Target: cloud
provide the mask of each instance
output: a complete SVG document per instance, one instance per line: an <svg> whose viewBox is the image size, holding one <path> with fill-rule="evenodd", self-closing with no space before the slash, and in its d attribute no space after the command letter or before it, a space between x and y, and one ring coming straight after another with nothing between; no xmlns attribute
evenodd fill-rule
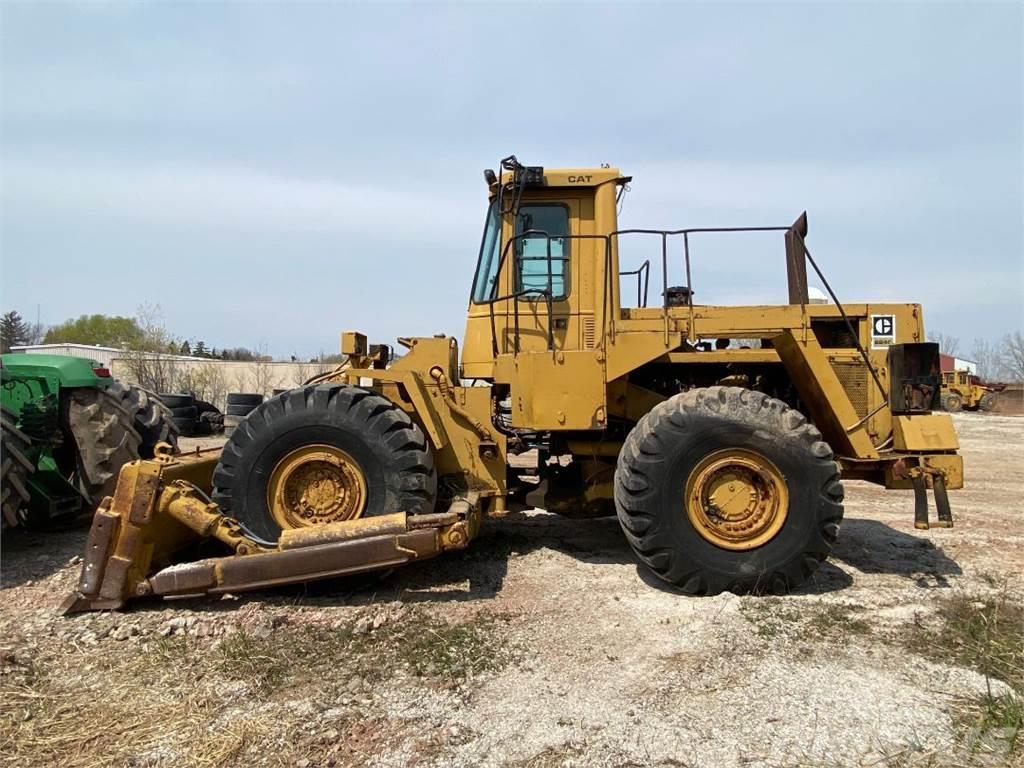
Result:
<svg viewBox="0 0 1024 768"><path fill-rule="evenodd" d="M3 205L10 216L40 210L54 216L78 216L123 219L137 225L163 224L177 227L252 232L377 235L383 240L445 237L458 227L454 217L437 215L438 210L458 211L480 201L478 187L458 195L429 186L427 179L410 175L409 180L323 179L274 174L254 169L215 166L69 162L57 163L18 159L4 163Z"/></svg>

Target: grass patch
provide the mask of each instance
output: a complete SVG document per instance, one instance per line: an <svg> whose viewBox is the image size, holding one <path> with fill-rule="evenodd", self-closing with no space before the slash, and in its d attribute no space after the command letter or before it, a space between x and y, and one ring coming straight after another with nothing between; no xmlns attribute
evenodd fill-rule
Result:
<svg viewBox="0 0 1024 768"><path fill-rule="evenodd" d="M13 766L59 765L77 768L112 765L182 765L213 766L242 763L265 756L268 749L279 755L281 764L290 764L306 749L293 738L309 725L309 705L318 713L344 706L358 722L373 717L372 689L402 669L435 685L458 685L486 670L497 669L512 659L511 647L502 640L498 619L487 616L449 624L424 612L412 611L369 631L356 631L354 625L284 624L264 633L239 630L217 641L178 635L141 644L104 643L84 651L65 645L44 657L21 661L0 678L0 765ZM347 715L331 715L335 727L344 729ZM308 709L296 710L297 701Z"/></svg>
<svg viewBox="0 0 1024 768"><path fill-rule="evenodd" d="M948 658L955 663L1007 684L1012 691L993 695L991 688L983 695L961 702L954 714L965 741L971 751L1005 756L1008 760L1020 755L1023 739L1020 733L1024 727L1024 607L1012 600L1005 590L994 596L980 597L962 594L946 597L940 601L935 615L926 619L918 617L908 630L904 639L910 649L929 658Z"/></svg>
<svg viewBox="0 0 1024 768"><path fill-rule="evenodd" d="M1019 753L1022 737L1021 732L1024 727L1024 698L1017 693L994 695L990 692L963 703L957 714L957 722L964 734L966 742L972 752L994 753L1008 757Z"/></svg>
<svg viewBox="0 0 1024 768"><path fill-rule="evenodd" d="M755 627L758 636L769 640L781 637L806 640L843 637L853 634L861 635L869 633L871 628L869 623L855 615L865 610L858 606L814 603L802 604L780 598L760 598L746 599L741 605L741 612Z"/></svg>
<svg viewBox="0 0 1024 768"><path fill-rule="evenodd" d="M871 629L870 624L862 618L857 618L855 614L864 610L863 608L843 605L829 604L831 605L819 606L807 623L808 630L819 635L864 635L869 633Z"/></svg>
<svg viewBox="0 0 1024 768"><path fill-rule="evenodd" d="M429 675L452 679L498 669L506 663L507 657L503 648L494 645L494 619L487 617L470 622L452 625L419 621L403 633L409 641L399 646L398 658L410 666L414 673L420 676Z"/></svg>
<svg viewBox="0 0 1024 768"><path fill-rule="evenodd" d="M940 600L935 618L923 622L919 617L911 627L907 636L907 645L916 652L929 657L949 658L960 666L973 669L987 676L1005 682L1018 691L1024 687L1024 607L1010 599L1005 591L993 597L977 597L966 595L956 595Z"/></svg>

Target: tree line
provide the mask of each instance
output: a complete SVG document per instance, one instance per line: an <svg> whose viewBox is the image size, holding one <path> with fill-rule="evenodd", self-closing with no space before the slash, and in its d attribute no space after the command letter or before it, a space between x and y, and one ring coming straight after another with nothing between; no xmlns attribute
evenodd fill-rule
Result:
<svg viewBox="0 0 1024 768"><path fill-rule="evenodd" d="M82 315L47 328L26 321L18 311L12 310L0 316L0 345L5 354L13 347L40 344L81 344L107 347L138 352L157 353L224 360L249 362L270 358L246 347L209 347L204 340L178 340L165 331L161 323L154 320L152 311L141 311L138 317L111 316L102 314Z"/></svg>

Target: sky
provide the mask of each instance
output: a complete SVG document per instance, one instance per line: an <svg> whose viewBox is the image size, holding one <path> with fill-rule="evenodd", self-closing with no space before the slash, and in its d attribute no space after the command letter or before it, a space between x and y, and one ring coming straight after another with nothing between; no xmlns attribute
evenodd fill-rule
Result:
<svg viewBox="0 0 1024 768"><path fill-rule="evenodd" d="M134 315L139 305L157 306L170 333L218 347L250 346L278 356L336 353L341 329L357 329L384 343L400 335L461 334L487 204L482 170L512 152L530 166L585 167L609 163L635 177L623 205L620 227L786 225L807 209L810 249L842 300L921 301L927 329L970 341L1024 329L1024 7L1020 4L458 4L2 2L0 15L0 305L51 325L84 313ZM747 235L694 243L695 298L708 303L780 303L786 300L782 239Z"/></svg>

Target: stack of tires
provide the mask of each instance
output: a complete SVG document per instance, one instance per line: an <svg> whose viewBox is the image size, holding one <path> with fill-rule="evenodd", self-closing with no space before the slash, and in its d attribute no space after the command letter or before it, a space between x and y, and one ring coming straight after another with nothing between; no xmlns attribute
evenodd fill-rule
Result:
<svg viewBox="0 0 1024 768"><path fill-rule="evenodd" d="M263 395L250 393L228 393L227 398L227 409L224 418L224 435L230 435L249 413L263 403L264 399Z"/></svg>
<svg viewBox="0 0 1024 768"><path fill-rule="evenodd" d="M185 393L163 393L157 396L171 411L173 421L182 436L201 436L213 434L220 431L223 420L222 414L213 404L197 399L192 395Z"/></svg>

